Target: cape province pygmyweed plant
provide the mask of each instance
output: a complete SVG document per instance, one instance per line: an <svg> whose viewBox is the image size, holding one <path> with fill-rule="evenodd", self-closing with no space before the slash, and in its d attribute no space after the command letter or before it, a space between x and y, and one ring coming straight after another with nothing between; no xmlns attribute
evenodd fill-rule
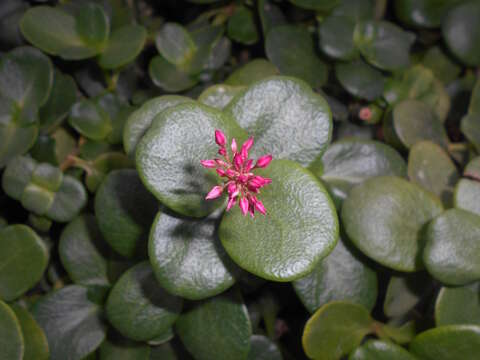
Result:
<svg viewBox="0 0 480 360"><path fill-rule="evenodd" d="M0 9L0 360L304 360L480 360L480 0L3 0Z"/></svg>

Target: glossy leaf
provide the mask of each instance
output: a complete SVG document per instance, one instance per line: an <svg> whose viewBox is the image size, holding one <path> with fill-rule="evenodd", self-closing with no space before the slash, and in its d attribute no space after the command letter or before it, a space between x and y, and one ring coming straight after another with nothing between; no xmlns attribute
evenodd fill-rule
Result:
<svg viewBox="0 0 480 360"><path fill-rule="evenodd" d="M246 219L237 207L225 214L219 229L219 235L223 245L230 256L239 266L260 277L275 281L293 281L311 272L319 261L329 254L335 246L338 236L338 219L332 202L325 189L311 173L294 162L286 160L272 161L269 167L256 173L272 179L272 183L266 186L259 197L267 210L267 216L256 215L254 219ZM280 198L277 194L284 194Z"/></svg>
<svg viewBox="0 0 480 360"><path fill-rule="evenodd" d="M335 68L335 73L341 85L351 94L356 97L372 101L376 99L382 95L384 87L384 78L380 71L379 71L362 61L355 61L353 62L344 64L342 63L337 64Z"/></svg>
<svg viewBox="0 0 480 360"><path fill-rule="evenodd" d="M101 346L99 352L99 360L149 360L151 351L148 345L131 341L117 337L118 338L109 339L104 342Z"/></svg>
<svg viewBox="0 0 480 360"><path fill-rule="evenodd" d="M12 360L23 360L25 346L20 324L11 308L7 304L0 300L0 344L2 351L2 355L5 359Z"/></svg>
<svg viewBox="0 0 480 360"><path fill-rule="evenodd" d="M220 84L222 85L214 85L204 90L199 96L198 101L204 104L215 108L221 110L225 108L232 100L237 94L241 92L244 88L243 86L232 86L226 85Z"/></svg>
<svg viewBox="0 0 480 360"><path fill-rule="evenodd" d="M148 69L150 77L155 85L169 92L180 92L188 89L194 86L198 82L195 78L184 72L178 69L173 65L171 64L161 56L155 56L151 61Z"/></svg>
<svg viewBox="0 0 480 360"><path fill-rule="evenodd" d="M182 308L182 299L172 296L159 286L155 278L150 265L148 262L142 262L127 271L117 282L110 293L106 305L106 312L109 322L123 335L133 340L140 341L145 341L150 340L161 334L171 326L176 320Z"/></svg>
<svg viewBox="0 0 480 360"><path fill-rule="evenodd" d="M478 200L480 196L480 182L475 180L465 179L461 179L457 184L454 191L454 207L465 210L470 211L480 216L480 203Z"/></svg>
<svg viewBox="0 0 480 360"><path fill-rule="evenodd" d="M258 34L253 14L249 9L243 6L239 6L241 7L236 8L235 12L229 20L227 30L229 37L235 41L248 45L256 43L258 40Z"/></svg>
<svg viewBox="0 0 480 360"><path fill-rule="evenodd" d="M225 85L238 86L249 86L255 82L274 75L278 75L278 69L270 62L264 59L259 58L251 61L239 68L232 72L229 76L225 81Z"/></svg>
<svg viewBox="0 0 480 360"><path fill-rule="evenodd" d="M439 200L428 192L415 185L397 177L383 176L370 179L355 187L344 202L342 209L342 220L347 234L352 241L362 252L381 264L395 270L407 272L417 271L423 267L421 256L424 240L422 229L430 220L441 213L443 209Z"/></svg>
<svg viewBox="0 0 480 360"><path fill-rule="evenodd" d="M473 284L461 287L442 287L437 297L435 304L435 322L437 326L469 324L480 325L480 292L479 283L475 283Z"/></svg>
<svg viewBox="0 0 480 360"><path fill-rule="evenodd" d="M197 49L193 39L185 28L178 24L174 23L165 23L156 38L156 46L161 55L171 64L178 65L184 64L192 58Z"/></svg>
<svg viewBox="0 0 480 360"><path fill-rule="evenodd" d="M327 55L335 59L346 60L352 60L359 56L359 51L355 46L353 40L353 36L356 24L355 19L347 16L342 16L334 15L326 18L319 26L319 41L320 49Z"/></svg>
<svg viewBox="0 0 480 360"><path fill-rule="evenodd" d="M376 340L369 340L364 344L351 353L348 359L351 360L416 360L416 357L403 348L393 343L384 341Z"/></svg>
<svg viewBox="0 0 480 360"><path fill-rule="evenodd" d="M133 61L139 54L142 51L147 38L147 31L143 26L135 25L127 25L113 31L104 51L99 58L99 63L101 67L108 69L115 69L126 65Z"/></svg>
<svg viewBox="0 0 480 360"><path fill-rule="evenodd" d="M276 344L265 336L261 335L252 335L250 340L251 344L250 351L248 355L247 360L282 360L282 354Z"/></svg>
<svg viewBox="0 0 480 360"><path fill-rule="evenodd" d="M425 271L421 273L410 274L406 276L392 276L389 281L387 286L385 298L383 305L383 310L386 316L391 317L399 317L405 315L416 306L418 302L432 290L432 280Z"/></svg>

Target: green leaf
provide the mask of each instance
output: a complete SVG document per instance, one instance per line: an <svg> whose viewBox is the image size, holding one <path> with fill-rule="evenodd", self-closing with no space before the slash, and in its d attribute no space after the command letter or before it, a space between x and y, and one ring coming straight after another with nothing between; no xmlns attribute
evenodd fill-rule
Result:
<svg viewBox="0 0 480 360"><path fill-rule="evenodd" d="M234 14L229 19L227 28L228 36L235 41L239 42L246 45L250 45L256 43L259 38L258 33L254 19L252 11L244 6L236 7Z"/></svg>
<svg viewBox="0 0 480 360"><path fill-rule="evenodd" d="M225 108L232 100L237 94L241 92L244 88L243 86L232 86L222 84L218 85L214 85L207 88L202 92L198 98L198 101L204 104L217 109L221 110Z"/></svg>
<svg viewBox="0 0 480 360"><path fill-rule="evenodd" d="M196 360L226 359L233 360L243 360L247 359L250 348L251 326L247 309L237 294L228 293L228 294L212 298L202 302L180 316L176 324L176 330L181 340L189 352L194 355Z"/></svg>
<svg viewBox="0 0 480 360"><path fill-rule="evenodd" d="M331 15L322 21L319 26L319 44L320 48L325 54L334 59L345 60L352 60L359 56L359 52L357 48L356 50L353 40L353 36L356 23L355 19L348 16L336 15Z"/></svg>
<svg viewBox="0 0 480 360"><path fill-rule="evenodd" d="M480 25L477 20L480 16L480 4L476 1L469 1L460 4L448 12L442 23L442 32L445 43L451 52L466 65L475 66L480 65L480 49L478 46L478 41L480 34Z"/></svg>
<svg viewBox="0 0 480 360"><path fill-rule="evenodd" d="M453 60L448 55L440 46L435 46L428 49L424 55L422 61L423 66L430 69L433 73L436 78L446 84L450 83L457 79L460 74L462 70L461 66Z"/></svg>
<svg viewBox="0 0 480 360"><path fill-rule="evenodd" d="M454 207L472 212L480 216L480 203L478 200L480 196L480 185L479 181L475 180L465 179L461 179L457 184L454 191Z"/></svg>
<svg viewBox="0 0 480 360"><path fill-rule="evenodd" d="M370 178L383 175L393 175L401 177L405 177L407 172L406 165L400 154L388 145L376 141L353 139L347 139L335 142L326 151L321 158L317 158L310 167L311 171L328 185L328 188L335 198L343 200L347 197L348 193L353 186L357 185Z"/></svg>
<svg viewBox="0 0 480 360"><path fill-rule="evenodd" d="M104 140L112 131L112 125L108 113L94 101L90 99L84 99L75 103L72 107L70 112L69 123L76 131L88 138L94 140Z"/></svg>
<svg viewBox="0 0 480 360"><path fill-rule="evenodd" d="M155 42L157 48L160 54L170 63L174 65L183 65L190 61L197 50L195 43L188 31L181 25L174 23L165 23L163 26L157 36Z"/></svg>
<svg viewBox="0 0 480 360"><path fill-rule="evenodd" d="M19 224L7 226L0 230L0 298L7 301L11 301L20 296L35 285L41 278L47 266L49 258L48 250L41 238L28 226Z"/></svg>
<svg viewBox="0 0 480 360"><path fill-rule="evenodd" d="M327 80L327 69L326 65L316 54L313 40L309 32L305 29L301 27L290 25L283 25L272 28L267 34L265 44L265 50L268 58L279 70L282 74L299 78L305 81L315 88L323 86ZM288 48L283 45L289 44Z"/></svg>
<svg viewBox="0 0 480 360"><path fill-rule="evenodd" d="M423 256L424 263L428 271L437 279L447 284L454 285L463 285L476 280L480 280L480 264L478 261L480 254L480 216L465 210L457 209L450 209L445 212L433 220L429 225L426 232L426 243Z"/></svg>
<svg viewBox="0 0 480 360"><path fill-rule="evenodd" d="M2 350L2 357L9 360L22 360L24 355L24 350L25 346L20 324L13 311L7 304L0 300L0 347Z"/></svg>
<svg viewBox="0 0 480 360"><path fill-rule="evenodd" d="M462 132L465 136L474 146L480 152L480 113L471 113L466 115L462 118L460 127Z"/></svg>
<svg viewBox="0 0 480 360"><path fill-rule="evenodd" d="M421 333L416 337L410 345L410 351L423 360L449 360L453 359L472 360L476 360L480 351L480 327L472 325L451 325L449 326L443 326L431 329Z"/></svg>
<svg viewBox="0 0 480 360"><path fill-rule="evenodd" d="M377 340L368 340L367 342L353 351L347 360L416 360L416 357L415 357L402 347L389 342Z"/></svg>
<svg viewBox="0 0 480 360"><path fill-rule="evenodd" d="M420 141L411 147L408 159L408 174L411 181L421 186L426 190L430 191L439 197L446 206L452 205L453 197L453 186L457 183L459 176L456 166L445 151L441 147L434 143L429 141Z"/></svg>
<svg viewBox="0 0 480 360"><path fill-rule="evenodd" d="M123 140L125 151L130 157L134 157L136 146L140 140L151 126L156 116L163 111L171 107L184 103L192 102L191 98L175 95L166 95L154 98L147 101L137 110L130 115L124 127Z"/></svg>
<svg viewBox="0 0 480 360"><path fill-rule="evenodd" d="M282 354L279 349L277 345L271 340L265 336L261 335L252 335L250 341L251 344L250 351L248 354L247 360L282 360Z"/></svg>
<svg viewBox="0 0 480 360"><path fill-rule="evenodd" d="M106 69L113 69L125 66L133 61L140 53L143 49L147 38L147 31L143 26L137 25L126 25L113 31L104 51L99 58L99 65Z"/></svg>
<svg viewBox="0 0 480 360"><path fill-rule="evenodd" d="M384 98L389 104L393 105L403 100L410 99L418 100L430 105L440 121L445 122L450 109L450 97L442 83L435 76L431 70L421 65L415 65L388 80L385 85Z"/></svg>
<svg viewBox="0 0 480 360"><path fill-rule="evenodd" d="M183 219L164 213L159 213L156 218L151 228L149 244L149 256L155 275L161 286L171 293L192 300L199 300L219 294L233 285L235 267L223 248L217 235L218 212L202 220Z"/></svg>
<svg viewBox="0 0 480 360"><path fill-rule="evenodd" d="M75 219L65 227L60 237L60 241L58 247L60 258L65 269L74 283L81 285L109 286L110 284L107 274L107 262L104 256L107 250L101 234L93 215L82 215Z"/></svg>
<svg viewBox="0 0 480 360"><path fill-rule="evenodd" d="M296 161L303 165L308 165L316 157L324 152L331 138L332 128L331 112L327 103L323 97L313 92L306 83L289 77L277 76L258 81L236 96L228 106L225 111L232 116L247 133L255 138L255 145L252 149L252 156L257 157L267 154L272 154L275 159L288 159Z"/></svg>
<svg viewBox="0 0 480 360"><path fill-rule="evenodd" d="M222 200L210 201L205 201L204 197L216 183L216 174L201 167L200 160L213 158L219 149L214 140L214 129L222 129L229 140L234 137L241 142L246 139L246 135L231 117L217 110L198 103L188 103L179 105L163 111L156 117L153 125L147 132L138 145L136 153L136 162L140 177L147 188L165 205L182 215L198 217L206 216L222 204Z"/></svg>
<svg viewBox="0 0 480 360"><path fill-rule="evenodd" d="M85 206L87 202L87 195L85 189L80 181L70 176L67 175L63 177L63 181L59 189L55 194L52 205L45 214L46 216L55 221L60 222L67 222L73 219Z"/></svg>
<svg viewBox="0 0 480 360"><path fill-rule="evenodd" d="M480 283L475 283L467 286L452 288L442 287L437 297L435 304L435 322L437 326L469 324L480 325Z"/></svg>
<svg viewBox="0 0 480 360"><path fill-rule="evenodd" d="M288 0L293 4L302 8L320 11L326 11L330 10L339 4L340 0Z"/></svg>
<svg viewBox="0 0 480 360"><path fill-rule="evenodd" d="M49 98L45 105L41 107L39 112L40 126L43 132L50 132L60 124L68 114L72 105L76 102L77 92L77 88L75 82L71 76L64 74L58 70L55 70L53 84Z"/></svg>
<svg viewBox="0 0 480 360"><path fill-rule="evenodd" d="M341 85L353 96L367 100L372 101L378 98L382 95L384 88L384 79L382 73L361 60L348 63L338 63L335 67L335 74Z"/></svg>
<svg viewBox="0 0 480 360"><path fill-rule="evenodd" d="M432 290L432 280L425 271L420 273L410 274L406 276L391 276L387 286L385 298L383 305L383 311L387 317L399 317L406 314L417 305L418 302Z"/></svg>
<svg viewBox="0 0 480 360"><path fill-rule="evenodd" d="M128 257L144 253L148 236L149 228L158 209L158 203L154 197L147 191L141 182L136 171L132 169L121 169L110 172L104 181L100 186L95 197L95 213L98 223L98 225L106 240L113 249L123 256Z"/></svg>
<svg viewBox="0 0 480 360"><path fill-rule="evenodd" d="M411 272L420 270L423 266L421 256L424 239L422 228L433 218L441 213L443 209L439 200L431 194L418 186L400 178L391 176L382 176L370 179L353 188L342 207L342 220L347 234L352 241L362 252L381 264L398 271Z"/></svg>
<svg viewBox="0 0 480 360"><path fill-rule="evenodd" d="M278 69L272 63L265 59L259 58L251 61L242 66L231 73L225 81L225 85L238 86L248 86L252 84L257 81L262 80L268 77L273 76L278 74Z"/></svg>
<svg viewBox="0 0 480 360"><path fill-rule="evenodd" d="M19 127L15 122L18 120L11 118L13 119L6 124L0 121L0 167L5 166L10 161L17 156L26 153L34 144L38 134L38 128L37 124ZM0 106L0 116L6 115L1 110L3 106ZM0 97L0 105L2 101Z"/></svg>
<svg viewBox="0 0 480 360"><path fill-rule="evenodd" d="M17 319L20 325L24 342L24 351L23 360L49 360L49 351L47 339L43 331L29 312L21 306L14 304L11 308L15 313ZM3 345L2 350L3 352Z"/></svg>
<svg viewBox="0 0 480 360"><path fill-rule="evenodd" d="M70 285L53 292L44 297L36 303L33 309L33 315L40 326L44 331L48 341L51 360L63 360L67 359L80 360L98 348L105 338L106 327L101 318L102 307L90 300L90 293L86 287L75 285Z"/></svg>
<svg viewBox="0 0 480 360"><path fill-rule="evenodd" d="M122 335L133 340L140 341L145 341L150 340L161 334L166 330L175 322L181 310L183 301L179 298L172 296L159 286L155 278L150 265L148 262L143 262L128 270L117 282L109 294L106 306L106 313L109 321Z"/></svg>
<svg viewBox="0 0 480 360"><path fill-rule="evenodd" d="M108 38L109 31L108 18L100 6L92 3L85 3L72 9L58 7L42 6L33 7L26 11L21 21L20 25L22 33L28 41L45 52L52 55L57 55L67 60L79 60L88 58L99 54L103 49Z"/></svg>
<svg viewBox="0 0 480 360"><path fill-rule="evenodd" d="M312 272L303 278L293 282L293 286L298 296L309 312L313 313L322 306L332 301L347 301L365 306L367 309L371 310L375 304L377 296L377 277L375 272L367 266L359 253L349 245L346 245L344 240L340 240L331 254L319 263Z"/></svg>
<svg viewBox="0 0 480 360"><path fill-rule="evenodd" d="M397 147L409 149L419 141L427 140L435 143L445 148L447 147L448 138L444 127L431 107L425 103L417 100L405 100L393 106L393 110L386 114L384 125L385 138L391 143Z"/></svg>
<svg viewBox="0 0 480 360"><path fill-rule="evenodd" d="M90 169L86 173L85 181L87 188L90 192L95 193L108 174L113 170L130 168L134 167L131 159L126 156L123 152L107 152L101 154L94 160L90 162L87 166Z"/></svg>
<svg viewBox="0 0 480 360"><path fill-rule="evenodd" d="M354 43L361 53L369 63L383 70L387 70L392 71L407 67L410 63L409 56L410 48L416 38L413 34L405 31L391 22L370 20L357 23L354 33Z"/></svg>
<svg viewBox="0 0 480 360"><path fill-rule="evenodd" d="M100 347L99 352L99 360L148 360L152 358L150 357L151 351L148 345L127 340L123 339L119 337L114 338L110 338L105 341Z"/></svg>
<svg viewBox="0 0 480 360"><path fill-rule="evenodd" d="M274 27L286 24L287 21L281 9L271 0L258 0L258 11L262 27L263 33L265 38L271 29Z"/></svg>
<svg viewBox="0 0 480 360"><path fill-rule="evenodd" d="M416 27L435 28L440 26L444 18L452 7L461 2L461 0L397 0L394 2L395 6L395 13L399 20L411 27Z"/></svg>
<svg viewBox="0 0 480 360"><path fill-rule="evenodd" d="M357 347L365 336L373 331L374 320L371 318L367 309L360 305L347 302L331 302L321 307L307 322L305 326L302 338L302 342L303 348L308 357L317 360L323 360L338 359L348 354Z"/></svg>
<svg viewBox="0 0 480 360"><path fill-rule="evenodd" d="M198 82L195 78L184 72L178 69L173 65L171 64L161 56L155 56L151 61L148 69L150 77L155 85L169 92L180 92L188 89L194 86Z"/></svg>
<svg viewBox="0 0 480 360"><path fill-rule="evenodd" d="M338 219L332 202L326 191L314 175L294 162L287 160L275 160L265 169L258 170L258 174L272 179L272 183L266 186L259 197L267 209L267 216L258 215L253 219L246 219L237 207L225 214L219 229L219 235L223 245L230 256L240 267L260 277L275 281L293 281L311 272L321 259L327 256L334 248L338 238Z"/></svg>

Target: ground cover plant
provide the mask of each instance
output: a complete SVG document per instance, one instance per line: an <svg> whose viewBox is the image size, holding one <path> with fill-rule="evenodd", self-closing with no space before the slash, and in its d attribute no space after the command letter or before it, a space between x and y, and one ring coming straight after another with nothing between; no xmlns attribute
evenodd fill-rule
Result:
<svg viewBox="0 0 480 360"><path fill-rule="evenodd" d="M337 360L476 360L480 354L480 0L3 0L0 5L0 360L173 360Z"/></svg>

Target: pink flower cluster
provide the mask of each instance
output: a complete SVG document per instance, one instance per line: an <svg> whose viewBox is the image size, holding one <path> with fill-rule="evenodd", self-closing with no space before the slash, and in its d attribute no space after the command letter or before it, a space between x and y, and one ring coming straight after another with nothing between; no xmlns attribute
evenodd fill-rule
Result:
<svg viewBox="0 0 480 360"><path fill-rule="evenodd" d="M252 170L256 168L264 168L268 166L272 159L272 155L266 155L259 158L254 165L254 160L248 158L248 153L253 145L253 137L250 137L241 147L240 151L238 151L236 140L232 138L231 145L232 158L230 158L227 148L227 140L225 134L220 130L215 130L215 140L219 148L218 154L224 159L202 160L201 163L205 168L215 168L218 175L225 179L223 185L214 186L205 198L208 200L220 197L226 188L229 198L226 211L230 210L238 200L238 204L244 217L248 212L253 217L256 210L264 215L266 214L266 210L263 204L256 196L265 185L271 183L271 179L262 177L254 174Z"/></svg>

